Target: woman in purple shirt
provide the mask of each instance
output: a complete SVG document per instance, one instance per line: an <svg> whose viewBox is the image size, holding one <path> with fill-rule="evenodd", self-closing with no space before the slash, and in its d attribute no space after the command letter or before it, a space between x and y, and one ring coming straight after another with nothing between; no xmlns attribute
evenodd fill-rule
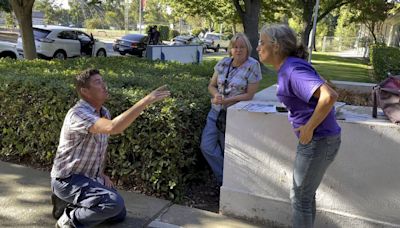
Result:
<svg viewBox="0 0 400 228"><path fill-rule="evenodd" d="M297 44L296 35L293 30L286 25L277 24L277 25L264 26L261 30L259 44L257 48L260 60L263 64L270 64L278 71L278 84L277 97L288 109L288 119L292 126L295 133L299 139L294 165L293 178L293 186L291 192L291 197L293 213L293 227L313 227L316 212L315 197L316 190L321 182L326 170L334 159L339 149L341 141L340 136L341 130L336 121L335 116L335 111L333 106L338 96L336 92L328 86L311 65L305 60L308 54L302 45Z"/></svg>

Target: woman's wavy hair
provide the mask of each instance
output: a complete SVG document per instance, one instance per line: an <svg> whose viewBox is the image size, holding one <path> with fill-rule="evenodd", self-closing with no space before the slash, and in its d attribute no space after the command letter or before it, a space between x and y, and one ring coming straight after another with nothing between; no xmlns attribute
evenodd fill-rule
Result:
<svg viewBox="0 0 400 228"><path fill-rule="evenodd" d="M232 56L231 51L232 47L234 46L236 41L241 38L244 42L246 46L247 50L247 58L249 58L252 51L252 46L249 40L245 34L243 33L236 33L231 39L229 44L228 51L230 56Z"/></svg>
<svg viewBox="0 0 400 228"><path fill-rule="evenodd" d="M306 49L302 43L298 43L296 36L296 34L293 29L291 29L288 25L284 24L272 24L270 25L265 25L261 30L260 35L266 35L270 38L272 43L275 43L279 45L279 54L284 57L293 56L298 57L304 59L308 59L308 53Z"/></svg>

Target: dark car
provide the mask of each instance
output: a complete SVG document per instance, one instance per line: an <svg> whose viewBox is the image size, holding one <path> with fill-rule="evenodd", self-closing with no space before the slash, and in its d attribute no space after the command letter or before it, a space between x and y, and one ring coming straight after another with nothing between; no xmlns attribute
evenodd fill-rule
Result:
<svg viewBox="0 0 400 228"><path fill-rule="evenodd" d="M113 46L113 51L118 52L122 55L128 54L135 55L142 57L143 53L146 49L148 38L146 35L138 34L128 34L114 41Z"/></svg>

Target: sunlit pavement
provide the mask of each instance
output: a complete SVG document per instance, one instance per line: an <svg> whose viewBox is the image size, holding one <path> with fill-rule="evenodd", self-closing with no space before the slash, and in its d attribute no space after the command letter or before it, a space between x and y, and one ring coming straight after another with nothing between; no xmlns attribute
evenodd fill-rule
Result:
<svg viewBox="0 0 400 228"><path fill-rule="evenodd" d="M56 220L52 218L51 212L52 208L51 202L50 173L10 163L0 162L0 209L0 227L26 227L33 228L54 227ZM206 211L175 204L169 201L133 192L120 191L124 199L127 210L127 219L122 223L114 225L100 225L101 228L112 227L116 228L139 227L163 228L194 227L220 228L241 227L246 228L261 227L248 222L232 218L222 215Z"/></svg>

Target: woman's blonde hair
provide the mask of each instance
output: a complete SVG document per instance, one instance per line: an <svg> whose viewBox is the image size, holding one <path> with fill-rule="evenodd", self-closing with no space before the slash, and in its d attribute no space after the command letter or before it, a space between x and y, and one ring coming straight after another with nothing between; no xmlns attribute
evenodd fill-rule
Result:
<svg viewBox="0 0 400 228"><path fill-rule="evenodd" d="M250 42L246 35L243 33L236 33L231 39L229 44L228 51L230 56L232 56L231 51L232 47L236 44L234 43L239 39L243 39L244 42L247 50L247 58L249 57L252 51L252 47Z"/></svg>
<svg viewBox="0 0 400 228"><path fill-rule="evenodd" d="M283 57L293 56L298 57L303 59L307 59L308 53L303 44L299 44L297 40L296 33L288 25L284 24L273 24L269 25L265 25L261 30L260 35L265 35L270 38L272 43L275 43L279 45L279 54Z"/></svg>

